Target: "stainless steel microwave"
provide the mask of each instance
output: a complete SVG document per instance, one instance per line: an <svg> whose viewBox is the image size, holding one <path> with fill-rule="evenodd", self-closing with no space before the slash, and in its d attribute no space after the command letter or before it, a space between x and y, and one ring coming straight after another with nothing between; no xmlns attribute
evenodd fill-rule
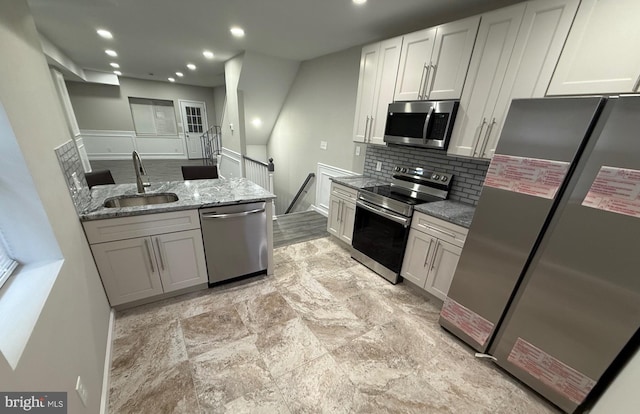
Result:
<svg viewBox="0 0 640 414"><path fill-rule="evenodd" d="M444 150L447 149L459 104L458 100L450 100L446 101L423 101L397 102L389 104L384 137L384 143L413 146Z"/></svg>

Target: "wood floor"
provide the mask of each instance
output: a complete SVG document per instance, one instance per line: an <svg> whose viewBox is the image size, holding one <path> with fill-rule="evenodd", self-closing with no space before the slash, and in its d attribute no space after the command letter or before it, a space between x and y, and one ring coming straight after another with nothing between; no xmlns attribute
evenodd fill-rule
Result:
<svg viewBox="0 0 640 414"><path fill-rule="evenodd" d="M327 218L315 211L307 211L277 216L273 223L274 237L274 248L275 248L329 236L327 230Z"/></svg>

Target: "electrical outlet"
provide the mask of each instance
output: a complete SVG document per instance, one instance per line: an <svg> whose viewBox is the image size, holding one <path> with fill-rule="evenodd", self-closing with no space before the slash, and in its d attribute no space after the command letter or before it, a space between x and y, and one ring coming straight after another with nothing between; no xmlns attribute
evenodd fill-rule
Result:
<svg viewBox="0 0 640 414"><path fill-rule="evenodd" d="M382 162L378 161L376 164L376 171L381 171L382 166Z"/></svg>
<svg viewBox="0 0 640 414"><path fill-rule="evenodd" d="M360 156L360 146L356 146L355 149L355 154L356 156Z"/></svg>
<svg viewBox="0 0 640 414"><path fill-rule="evenodd" d="M88 397L88 392L84 385L80 376L78 376L76 386L76 390L84 406L87 407Z"/></svg>
<svg viewBox="0 0 640 414"><path fill-rule="evenodd" d="M321 141L320 143L320 147L322 150L326 150L328 145L327 141Z"/></svg>

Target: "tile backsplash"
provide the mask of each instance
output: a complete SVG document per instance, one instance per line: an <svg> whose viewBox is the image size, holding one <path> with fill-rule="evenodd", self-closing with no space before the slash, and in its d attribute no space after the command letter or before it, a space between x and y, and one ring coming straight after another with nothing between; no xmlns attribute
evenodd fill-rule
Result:
<svg viewBox="0 0 640 414"><path fill-rule="evenodd" d="M427 149L393 145L387 146L367 145L364 168L364 175L378 178L387 181L391 179L393 167L397 165L412 167L424 167L428 166L438 172L443 172L455 175L449 197L451 199L475 205L478 201L484 180L489 164L488 160L477 160L447 156L446 152ZM376 171L377 161L382 163L381 171Z"/></svg>
<svg viewBox="0 0 640 414"><path fill-rule="evenodd" d="M89 188L85 178L83 166L76 146L72 139L55 149L56 154L61 168L67 182L67 186L77 211L80 212L80 207L90 194ZM74 173L80 184L81 189L77 190L74 180Z"/></svg>

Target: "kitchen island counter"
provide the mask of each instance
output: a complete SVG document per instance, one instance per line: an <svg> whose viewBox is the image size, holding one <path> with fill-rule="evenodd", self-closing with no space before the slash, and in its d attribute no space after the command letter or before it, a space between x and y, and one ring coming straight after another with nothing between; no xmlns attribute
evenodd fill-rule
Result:
<svg viewBox="0 0 640 414"><path fill-rule="evenodd" d="M232 178L228 179L219 179L197 180L151 183L151 186L146 188L146 194L175 193L178 197L178 201L166 203L141 206L108 208L104 207L104 201L112 197L137 195L136 184L125 184L97 186L92 189L90 195L80 208L79 216L81 221L86 221L175 211L196 209L206 207L271 200L276 198L276 196L258 185L244 178Z"/></svg>
<svg viewBox="0 0 640 414"><path fill-rule="evenodd" d="M368 187L379 185L386 185L390 182L381 180L377 178L372 177L368 177L360 175L354 176L331 177L330 180L336 183L358 190L363 188Z"/></svg>

